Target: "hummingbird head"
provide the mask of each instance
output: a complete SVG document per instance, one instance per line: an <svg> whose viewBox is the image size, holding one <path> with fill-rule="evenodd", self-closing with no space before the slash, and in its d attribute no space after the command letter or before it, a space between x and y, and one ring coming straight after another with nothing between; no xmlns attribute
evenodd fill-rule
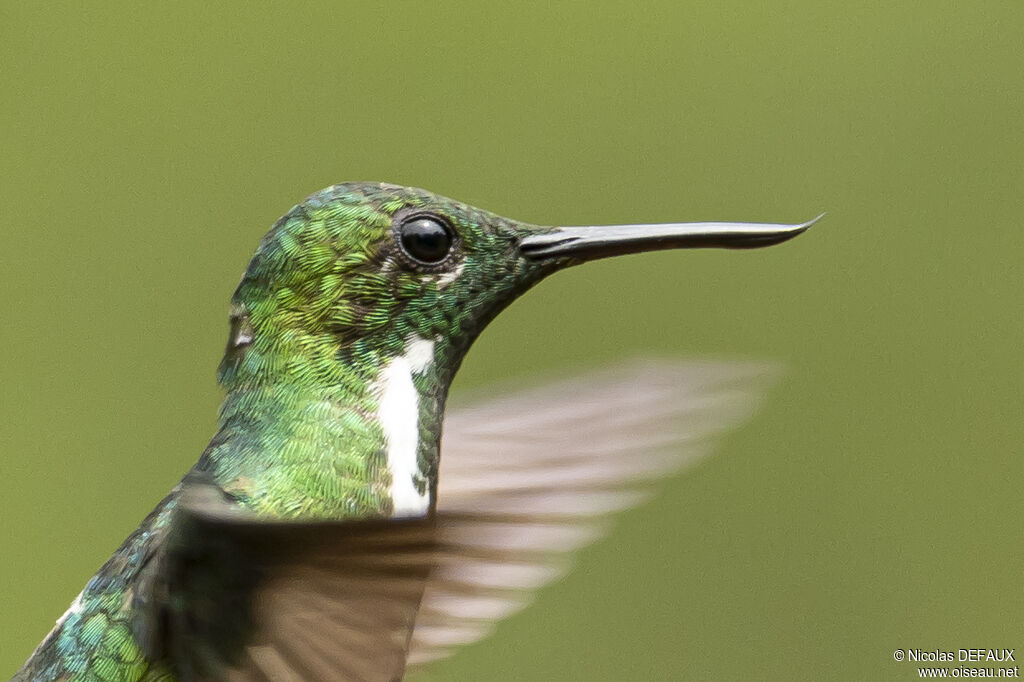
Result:
<svg viewBox="0 0 1024 682"><path fill-rule="evenodd" d="M526 289L557 269L595 258L655 249L710 246L741 248L767 245L789 239L809 226L716 223L574 227L542 227L515 221L418 189L378 183L344 183L313 194L279 220L261 242L232 299L230 336L218 378L229 391L221 412L221 431L207 455L226 486L269 504L297 495L280 493L288 486L301 488L306 513L336 514L334 498L341 497L350 513L422 514L434 503L441 424L448 387L470 344L491 319Z"/></svg>
<svg viewBox="0 0 1024 682"><path fill-rule="evenodd" d="M445 375L453 373L470 343L489 320L525 289L562 264L565 258L529 258L519 248L524 237L542 233L544 228L518 223L423 190L378 183L349 183L332 186L307 198L278 221L261 242L232 299L232 328L221 372L221 382L294 380L328 385L359 379L417 341L434 343L433 352Z"/></svg>
<svg viewBox="0 0 1024 682"><path fill-rule="evenodd" d="M281 218L261 242L232 299L231 334L219 377L229 386L236 381L274 381L289 377L297 381L338 383L401 353L416 340L434 343L433 352L445 378L451 377L472 341L493 317L525 290L556 269L595 258L656 249L708 246L740 248L768 245L789 239L810 226L711 223L590 227L542 227L514 221L420 189L380 183L344 183L316 192Z"/></svg>

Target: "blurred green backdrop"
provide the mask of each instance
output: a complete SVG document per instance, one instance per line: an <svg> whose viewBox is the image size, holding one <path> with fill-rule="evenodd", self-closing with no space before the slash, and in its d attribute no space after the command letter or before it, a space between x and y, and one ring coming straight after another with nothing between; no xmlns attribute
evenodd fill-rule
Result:
<svg viewBox="0 0 1024 682"><path fill-rule="evenodd" d="M1022 513L1021 229L1024 224L1024 5L1016 3L665 2L645 4L271 3L216 9L194 1L167 7L0 4L0 286L4 295L0 369L0 674L13 674L92 573L199 454L211 433L220 396L212 378L227 334L227 300L262 233L279 215L308 193L340 180L371 179L416 185L533 223L566 224L716 219L798 221L829 211L812 233L771 251L660 253L598 263L556 276L503 314L472 351L454 390L613 362L626 354L777 359L789 368L757 417L648 506L624 516L611 538L582 553L577 571L485 641L435 669L430 679L912 679L913 665L893 662L894 648L1024 647Z"/></svg>

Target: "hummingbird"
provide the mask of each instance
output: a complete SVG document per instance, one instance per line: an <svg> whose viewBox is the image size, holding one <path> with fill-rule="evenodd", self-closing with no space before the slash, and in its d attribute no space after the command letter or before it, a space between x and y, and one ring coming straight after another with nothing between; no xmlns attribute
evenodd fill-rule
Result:
<svg viewBox="0 0 1024 682"><path fill-rule="evenodd" d="M496 315L525 291L555 271L599 258L652 250L699 247L748 248L777 244L804 232L814 221L800 224L680 223L577 227L539 226L511 220L423 190L390 184L353 182L334 185L307 197L276 222L260 243L231 300L229 337L217 377L225 392L216 433L196 463L96 573L13 679L77 681L236 680L394 680L489 634L496 622L525 607L534 592L565 572L572 551L594 540L610 514L643 500L654 481L699 456L710 436L736 420L763 368L741 364L660 362L634 364L575 380L504 395L445 415L449 385L473 341Z"/></svg>

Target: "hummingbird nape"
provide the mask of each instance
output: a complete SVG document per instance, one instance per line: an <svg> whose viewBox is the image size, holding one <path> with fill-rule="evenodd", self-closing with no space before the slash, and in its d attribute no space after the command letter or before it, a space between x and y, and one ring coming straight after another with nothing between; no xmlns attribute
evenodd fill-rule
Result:
<svg viewBox="0 0 1024 682"><path fill-rule="evenodd" d="M376 183L345 183L315 193L282 217L261 241L231 300L229 340L217 376L226 393L216 433L194 466L90 580L14 680L391 680L489 634L495 622L524 607L533 591L561 575L571 552L595 539L606 516L649 495L652 483L705 452L707 438L742 417L766 368L747 364L661 362L636 364L537 389L516 389L472 407L444 412L450 383L474 339L501 310L526 290L554 271L597 258L657 249L702 247L753 248L786 241L812 225L706 223L549 228L513 221L419 189Z"/></svg>

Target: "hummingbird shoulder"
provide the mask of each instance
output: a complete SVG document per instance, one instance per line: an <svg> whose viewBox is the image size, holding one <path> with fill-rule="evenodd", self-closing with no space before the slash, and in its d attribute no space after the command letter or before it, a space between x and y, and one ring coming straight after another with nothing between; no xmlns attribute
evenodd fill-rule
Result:
<svg viewBox="0 0 1024 682"><path fill-rule="evenodd" d="M603 515L638 502L654 480L694 459L697 442L741 416L737 408L763 370L750 366L665 363L633 367L444 415L449 385L474 339L507 304L552 272L593 259L653 249L696 247L751 248L785 241L810 226L713 223L543 228L513 221L419 189L376 183L346 183L315 193L282 217L263 238L231 300L229 340L217 376L226 393L216 433L194 467L101 568L14 679L19 680L325 679L390 680L488 634L494 622L524 607L530 592L556 578L569 552L594 538Z"/></svg>

